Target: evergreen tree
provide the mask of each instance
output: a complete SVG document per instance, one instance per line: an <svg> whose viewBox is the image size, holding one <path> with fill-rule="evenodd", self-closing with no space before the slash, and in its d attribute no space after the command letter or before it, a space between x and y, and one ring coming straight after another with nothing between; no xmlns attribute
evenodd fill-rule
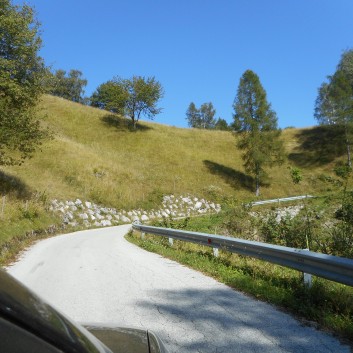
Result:
<svg viewBox="0 0 353 353"><path fill-rule="evenodd" d="M219 118L218 118L215 124L215 127L213 127L217 130L229 131L230 129L230 127L225 119Z"/></svg>
<svg viewBox="0 0 353 353"><path fill-rule="evenodd" d="M12 5L11 0L0 0L0 118L0 165L20 164L24 159L29 158L41 142L45 134L40 127L40 123L36 118L35 107L44 89L44 81L46 70L42 58L37 55L41 45L41 40L38 34L39 25L35 18L32 8L27 5L21 6Z"/></svg>
<svg viewBox="0 0 353 353"><path fill-rule="evenodd" d="M271 109L271 105L267 102L266 93L260 82L259 78L252 70L247 70L243 75L240 80L233 106L234 110L234 122L233 126L238 133L238 147L244 151L242 156L246 172L254 176L256 196L258 196L260 191L260 184L267 175L264 168L267 166L271 167L275 164L280 164L283 160L283 144L279 137L281 132L277 127L277 120L276 113Z"/></svg>

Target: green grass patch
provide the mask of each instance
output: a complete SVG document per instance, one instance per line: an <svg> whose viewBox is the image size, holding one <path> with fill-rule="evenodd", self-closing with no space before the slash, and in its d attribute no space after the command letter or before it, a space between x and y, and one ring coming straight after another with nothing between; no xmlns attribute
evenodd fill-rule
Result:
<svg viewBox="0 0 353 353"><path fill-rule="evenodd" d="M46 204L45 196L43 200L43 195L27 195L27 199L22 200L13 196L0 197L0 266L8 265L11 261L15 260L19 253L35 241L52 235L61 229L61 219L57 216L50 212Z"/></svg>

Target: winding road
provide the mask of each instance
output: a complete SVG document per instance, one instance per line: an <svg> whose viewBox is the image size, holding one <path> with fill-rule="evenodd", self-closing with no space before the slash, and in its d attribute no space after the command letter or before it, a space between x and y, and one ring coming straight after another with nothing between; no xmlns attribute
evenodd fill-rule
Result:
<svg viewBox="0 0 353 353"><path fill-rule="evenodd" d="M21 281L54 306L76 321L83 323L113 323L117 326L142 327L152 330L162 338L170 352L192 353L197 352L209 353L234 352L254 353L317 352L350 352L350 348L342 344L332 336L303 325L288 315L267 304L252 299L204 275L158 255L147 252L123 239L131 226L125 225L116 227L84 231L58 236L38 242L22 255L19 261L7 269L9 273Z"/></svg>

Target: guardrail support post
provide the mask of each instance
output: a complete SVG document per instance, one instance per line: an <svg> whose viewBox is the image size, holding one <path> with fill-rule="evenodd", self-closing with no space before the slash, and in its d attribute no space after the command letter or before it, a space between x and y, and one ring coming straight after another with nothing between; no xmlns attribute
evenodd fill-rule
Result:
<svg viewBox="0 0 353 353"><path fill-rule="evenodd" d="M217 248L213 248L213 253L214 257L218 257L219 255L219 249Z"/></svg>
<svg viewBox="0 0 353 353"><path fill-rule="evenodd" d="M303 273L303 276L304 284L307 288L311 288L312 286L312 276L311 274Z"/></svg>
<svg viewBox="0 0 353 353"><path fill-rule="evenodd" d="M303 272L303 278L304 284L307 288L311 288L312 286L312 275L307 273ZM304 249L305 251L309 251L309 249Z"/></svg>
<svg viewBox="0 0 353 353"><path fill-rule="evenodd" d="M141 239L144 240L145 238L145 232L141 232Z"/></svg>
<svg viewBox="0 0 353 353"><path fill-rule="evenodd" d="M169 236L169 242L170 246L173 246L173 238L170 238Z"/></svg>

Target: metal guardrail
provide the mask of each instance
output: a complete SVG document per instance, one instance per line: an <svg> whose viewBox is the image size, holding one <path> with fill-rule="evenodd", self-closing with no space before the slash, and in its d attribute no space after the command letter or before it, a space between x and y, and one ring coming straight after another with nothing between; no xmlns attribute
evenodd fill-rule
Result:
<svg viewBox="0 0 353 353"><path fill-rule="evenodd" d="M252 202L248 205L254 206L257 205L262 205L266 204L275 203L285 202L299 200L308 198L312 198L315 196L309 195L306 195L302 196L298 196L283 198L273 199L261 201Z"/></svg>
<svg viewBox="0 0 353 353"><path fill-rule="evenodd" d="M209 234L149 226L144 225L137 223L132 224L133 229L146 233L194 243L239 254L253 257L283 266L314 275L347 285L353 286L353 260L345 258L313 252L306 250L268 244L254 241L250 241L241 239Z"/></svg>

